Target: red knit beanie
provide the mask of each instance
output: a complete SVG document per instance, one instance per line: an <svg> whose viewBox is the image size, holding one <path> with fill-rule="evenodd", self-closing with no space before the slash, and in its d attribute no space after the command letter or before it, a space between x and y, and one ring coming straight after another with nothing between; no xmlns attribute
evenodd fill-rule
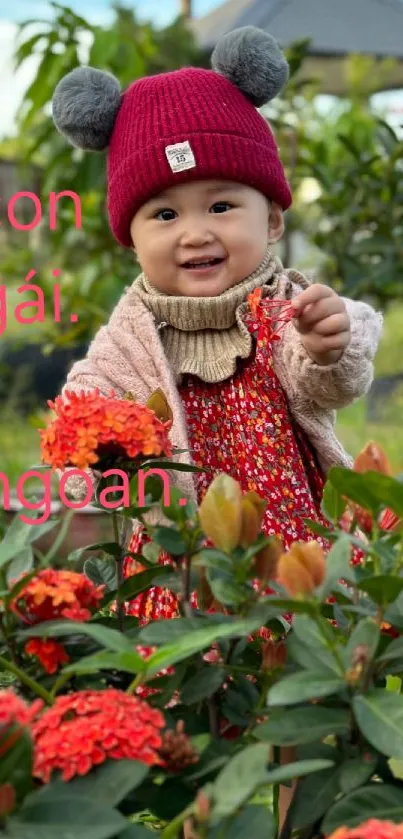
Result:
<svg viewBox="0 0 403 839"><path fill-rule="evenodd" d="M290 206L292 199L272 131L255 106L268 101L281 89L288 75L288 66L277 45L269 35L251 26L230 33L219 42L213 55L213 70L188 68L136 80L121 94L115 77L92 68L77 68L58 83L53 100L53 117L58 128L75 145L90 149L108 148L107 171L109 220L113 234L122 245L131 247L130 224L136 212L149 198L172 186L202 179L221 179L237 181L255 188L286 210Z"/></svg>

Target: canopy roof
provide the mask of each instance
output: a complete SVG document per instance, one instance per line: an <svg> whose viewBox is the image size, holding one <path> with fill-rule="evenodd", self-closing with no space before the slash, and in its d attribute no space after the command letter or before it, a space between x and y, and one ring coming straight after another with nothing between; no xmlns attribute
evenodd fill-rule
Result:
<svg viewBox="0 0 403 839"><path fill-rule="evenodd" d="M268 31L285 48L295 41L307 38L311 39L309 54L304 71L308 75L321 75L324 92L339 94L344 93L345 83L340 60L352 52L380 57L393 57L399 60L399 65L388 80L387 88L403 87L403 0L227 0L223 4L204 17L193 21L192 25L200 45L210 51L221 35L237 27L253 25Z"/></svg>

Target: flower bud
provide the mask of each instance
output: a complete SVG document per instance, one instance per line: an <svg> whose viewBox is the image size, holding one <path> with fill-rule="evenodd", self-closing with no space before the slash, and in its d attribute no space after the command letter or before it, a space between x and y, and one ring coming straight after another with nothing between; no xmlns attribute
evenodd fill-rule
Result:
<svg viewBox="0 0 403 839"><path fill-rule="evenodd" d="M202 528L206 536L211 539L215 546L223 551L230 552L239 544L241 532L241 514L242 492L238 483L229 475L222 473L214 478L207 491L199 508L199 517Z"/></svg>
<svg viewBox="0 0 403 839"><path fill-rule="evenodd" d="M265 501L255 491L250 491L243 496L241 504L241 526L240 545L244 548L246 548L255 542L260 532L264 511L267 505Z"/></svg>
<svg viewBox="0 0 403 839"><path fill-rule="evenodd" d="M254 559L254 564L256 575L262 582L266 582L271 579L275 578L277 574L277 568L280 557L284 551L284 547L279 537L273 536L268 544L257 553Z"/></svg>
<svg viewBox="0 0 403 839"><path fill-rule="evenodd" d="M0 786L0 818L3 819L11 813L15 806L16 800L16 795L15 790L11 783L6 782Z"/></svg>
<svg viewBox="0 0 403 839"><path fill-rule="evenodd" d="M261 669L264 670L269 671L277 669L283 669L285 665L287 653L284 641L276 641L271 639L262 644L262 662Z"/></svg>
<svg viewBox="0 0 403 839"><path fill-rule="evenodd" d="M201 789L199 791L195 801L195 808L194 815L198 823L204 823L208 822L211 810L211 804L210 800L204 791Z"/></svg>
<svg viewBox="0 0 403 839"><path fill-rule="evenodd" d="M278 562L277 575L278 582L286 589L290 596L298 596L312 593L324 580L326 568L323 550L317 542L313 541L306 543L296 542L292 546L289 552L282 554Z"/></svg>
<svg viewBox="0 0 403 839"><path fill-rule="evenodd" d="M150 410L154 411L156 417L163 423L172 422L173 418L173 414L165 395L162 390L159 388L152 393L147 402L146 405Z"/></svg>
<svg viewBox="0 0 403 839"><path fill-rule="evenodd" d="M392 469L389 461L383 449L375 442L371 440L358 455L355 460L353 466L353 471L363 474L368 471L375 471L385 475L392 476Z"/></svg>

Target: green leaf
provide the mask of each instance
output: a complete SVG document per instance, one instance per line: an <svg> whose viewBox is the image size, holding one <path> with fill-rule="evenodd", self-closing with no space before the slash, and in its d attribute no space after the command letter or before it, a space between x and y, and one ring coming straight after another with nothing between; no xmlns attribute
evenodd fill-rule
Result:
<svg viewBox="0 0 403 839"><path fill-rule="evenodd" d="M44 535L52 530L58 525L59 521L47 521L40 525L34 524L29 525L21 521L20 517L16 514L2 541L0 543L0 569L17 556L30 545Z"/></svg>
<svg viewBox="0 0 403 839"><path fill-rule="evenodd" d="M273 784L282 783L314 773L323 771L333 766L333 761L326 759L312 759L308 760L302 760L280 766L278 768L271 770L267 773L267 782Z"/></svg>
<svg viewBox="0 0 403 839"><path fill-rule="evenodd" d="M325 769L319 774L315 773L303 779L298 783L292 808L291 815L292 827L297 830L301 830L313 824L325 814L333 803L336 796L339 791L338 782L339 766Z"/></svg>
<svg viewBox="0 0 403 839"><path fill-rule="evenodd" d="M6 580L8 586L20 581L21 575L27 574L32 570L34 561L33 550L32 546L29 545L11 561L7 568L6 575Z"/></svg>
<svg viewBox="0 0 403 839"><path fill-rule="evenodd" d="M361 474L342 467L333 467L329 470L328 479L338 492L373 513L373 515L377 515L384 502L378 498L378 494L368 482L368 476L372 473ZM373 473L379 478L379 473Z"/></svg>
<svg viewBox="0 0 403 839"><path fill-rule="evenodd" d="M106 591L114 591L117 587L117 569L115 560L110 561L95 557L91 557L84 562L84 574L96 585L106 585Z"/></svg>
<svg viewBox="0 0 403 839"><path fill-rule="evenodd" d="M22 799L32 788L32 776L33 750L32 741L29 733L26 729L15 743L6 753L2 755L0 763L0 784L9 783L13 785L18 800ZM1 738L3 743L7 739L8 733Z"/></svg>
<svg viewBox="0 0 403 839"><path fill-rule="evenodd" d="M402 666L403 664L403 637L400 637L393 639L381 656L378 657L377 662L388 661L396 659L402 659Z"/></svg>
<svg viewBox="0 0 403 839"><path fill-rule="evenodd" d="M155 528L153 532L153 540L171 555L176 556L182 556L186 551L186 545L181 535L173 528L160 526Z"/></svg>
<svg viewBox="0 0 403 839"><path fill-rule="evenodd" d="M269 707L298 704L306 700L328 696L339 692L345 688L345 683L343 679L337 677L331 673L312 670L301 673L294 674L282 679L269 690L267 702Z"/></svg>
<svg viewBox="0 0 403 839"><path fill-rule="evenodd" d="M274 745L282 746L309 743L329 735L336 735L348 732L350 728L350 717L348 709L338 708L328 708L317 705L301 708L273 711L270 715L269 720L258 726L252 734L260 740L265 740Z"/></svg>
<svg viewBox="0 0 403 839"><path fill-rule="evenodd" d="M36 797L42 801L51 801L55 797L82 797L96 801L101 801L103 806L115 807L125 798L127 794L138 787L144 780L149 772L149 767L143 763L133 760L108 760L100 766L94 768L86 775L82 777L77 777L67 783L59 780L43 787Z"/></svg>
<svg viewBox="0 0 403 839"><path fill-rule="evenodd" d="M118 839L154 839L154 837L158 837L160 834L154 831L152 832L146 828L139 824L131 824L121 833L119 833Z"/></svg>
<svg viewBox="0 0 403 839"><path fill-rule="evenodd" d="M329 594L337 583L342 579L355 583L356 577L354 568L350 565L351 551L351 542L344 533L333 545L326 558L326 575L324 583L320 590L320 595L323 600Z"/></svg>
<svg viewBox="0 0 403 839"><path fill-rule="evenodd" d="M377 763L377 755L369 751L357 757L346 760L340 767L339 783L341 791L346 794L357 788L365 785L370 779L374 775Z"/></svg>
<svg viewBox="0 0 403 839"><path fill-rule="evenodd" d="M394 602L403 590L403 578L390 575L379 575L365 578L357 584L359 588L367 593L377 604L385 606Z"/></svg>
<svg viewBox="0 0 403 839"><path fill-rule="evenodd" d="M401 482L395 478L390 476L371 471L365 474L365 481L369 491L382 507L387 507L393 510L398 515L403 517L403 486Z"/></svg>
<svg viewBox="0 0 403 839"><path fill-rule="evenodd" d="M267 806L258 806L252 804L246 807L225 825L224 830L220 824L217 829L217 839L222 835L226 839L243 839L247 836L253 837L253 839L275 839L276 829L273 816ZM211 839L215 839L215 832L213 832Z"/></svg>
<svg viewBox="0 0 403 839"><path fill-rule="evenodd" d="M382 753L390 757L403 758L403 696L381 689L372 689L368 694L355 696L353 700L353 710L360 730L371 744Z"/></svg>
<svg viewBox="0 0 403 839"><path fill-rule="evenodd" d="M213 789L214 803L212 815L212 824L216 824L221 819L230 815L249 799L258 786L267 782L269 755L267 744L255 744L247 747L235 755L226 765L216 778Z"/></svg>
<svg viewBox="0 0 403 839"><path fill-rule="evenodd" d="M93 622L79 622L67 620L59 620L57 621L48 621L38 625L30 627L18 634L20 638L35 637L60 637L72 635L86 635L92 638L103 647L118 652L133 652L133 648L131 642L119 631L102 626Z"/></svg>
<svg viewBox="0 0 403 839"><path fill-rule="evenodd" d="M376 653L380 638L380 629L378 624L370 617L361 619L354 629L349 639L346 647L343 651L343 656L347 667L353 666L353 659L357 647L361 647L365 648L365 659L368 664L372 661Z"/></svg>
<svg viewBox="0 0 403 839"><path fill-rule="evenodd" d="M323 490L321 506L322 511L328 520L333 524L337 526L341 518L346 507L346 502L342 496L331 482L327 481Z"/></svg>
<svg viewBox="0 0 403 839"><path fill-rule="evenodd" d="M366 786L353 792L336 803L327 813L321 825L321 833L329 835L342 826L355 827L370 819L393 821L400 824L403 820L403 792L400 788L377 783Z"/></svg>
<svg viewBox="0 0 403 839"><path fill-rule="evenodd" d="M293 621L293 634L298 642L293 644L294 658L297 654L298 646L302 645L303 647L308 648L308 655L311 660L310 669L313 667L322 669L322 667L335 673L341 675L342 672L335 658L332 654L316 622L306 615L297 615ZM329 625L329 631L332 631Z"/></svg>
<svg viewBox="0 0 403 839"><path fill-rule="evenodd" d="M40 796L36 798L33 794L25 801L23 806L15 816L10 818L7 823L7 834L14 839L48 839L108 839L115 836L127 826L127 820L115 810L104 806L97 801L75 796L54 796L51 801L42 802Z"/></svg>
<svg viewBox="0 0 403 839"><path fill-rule="evenodd" d="M268 769L269 751L266 743L248 746L232 758L217 777L213 789L214 804L212 818L213 824L232 813L250 798L250 797L260 785L279 783L329 768L333 763L328 760L304 760L282 766L272 770Z"/></svg>
<svg viewBox="0 0 403 839"><path fill-rule="evenodd" d="M211 696L220 688L226 677L226 672L224 668L216 667L210 665L202 669L184 684L181 690L181 699L184 704L191 704L202 700Z"/></svg>
<svg viewBox="0 0 403 839"><path fill-rule="evenodd" d="M190 618L161 619L151 622L141 629L139 635L139 643L147 645L161 645L181 638L186 634L213 624L222 623L233 624L233 618L228 616L220 615L220 621L215 620L219 615L197 616Z"/></svg>
<svg viewBox="0 0 403 839"><path fill-rule="evenodd" d="M151 675L192 655L209 646L216 641L226 638L246 637L265 623L265 608L261 610L256 609L252 617L241 619L228 623L209 626L195 631L188 635L182 637L174 643L163 646L147 660L147 675Z"/></svg>
<svg viewBox="0 0 403 839"><path fill-rule="evenodd" d="M130 652L102 652L93 654L82 658L64 668L62 673L79 674L96 673L102 670L116 670L131 673L136 675L144 670L144 659L133 650Z"/></svg>
<svg viewBox="0 0 403 839"><path fill-rule="evenodd" d="M231 606L236 607L241 605L250 596L251 590L242 584L237 584L232 575L228 574L223 574L214 570L209 568L207 572L207 578L213 594L217 601L225 606Z"/></svg>
<svg viewBox="0 0 403 839"><path fill-rule="evenodd" d="M119 590L120 597L124 600L129 600L135 597L139 594L149 589L154 583L158 572L158 578L169 576L172 572L172 568L169 566L161 566L157 568L151 568L139 573L133 575L127 578Z"/></svg>

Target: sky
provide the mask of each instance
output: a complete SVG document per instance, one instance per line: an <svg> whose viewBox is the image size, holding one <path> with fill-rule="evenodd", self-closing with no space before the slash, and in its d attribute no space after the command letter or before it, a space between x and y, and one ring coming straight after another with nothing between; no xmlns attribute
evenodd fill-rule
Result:
<svg viewBox="0 0 403 839"><path fill-rule="evenodd" d="M15 133L15 113L23 94L35 76L38 59L32 58L26 61L17 73L13 72L12 59L17 23L27 19L52 19L54 13L47 0L0 0L0 138ZM151 20L158 25L165 26L180 13L180 0L122 0L122 4L134 8L139 18L145 20ZM102 25L108 23L113 17L111 0L61 0L63 5L67 5L93 23ZM193 0L194 17L198 17L208 13L213 8L221 4L222 0Z"/></svg>

